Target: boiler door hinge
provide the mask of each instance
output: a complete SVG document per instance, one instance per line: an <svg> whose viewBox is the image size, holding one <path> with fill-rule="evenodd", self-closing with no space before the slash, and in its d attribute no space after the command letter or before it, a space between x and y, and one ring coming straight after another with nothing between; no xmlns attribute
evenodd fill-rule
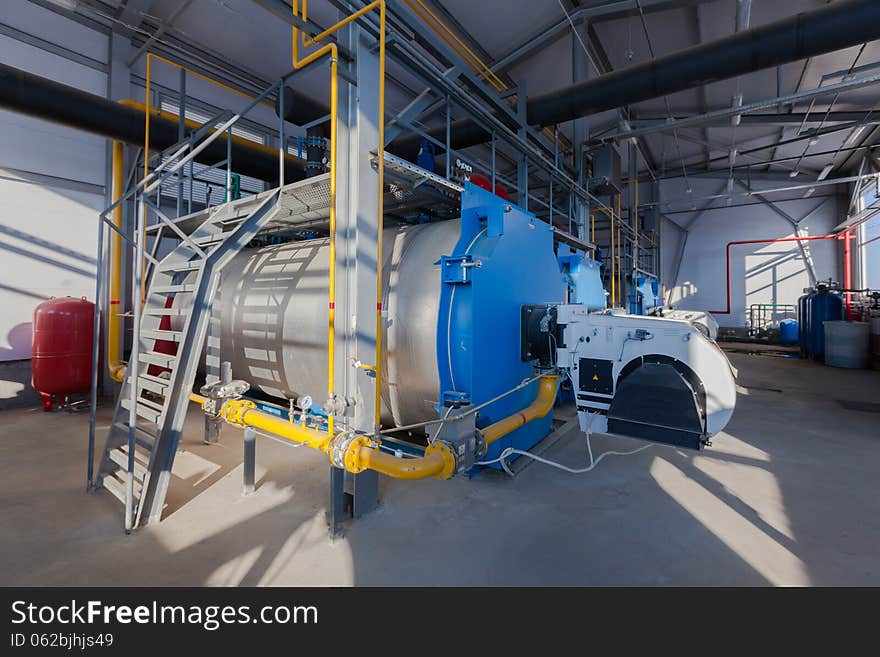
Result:
<svg viewBox="0 0 880 657"><path fill-rule="evenodd" d="M472 255L464 255L462 256L442 256L440 260L434 264L441 265L441 279L443 283L454 284L469 284L471 281L470 274L470 270L474 268L478 268L482 266L482 262L478 261L473 261Z"/></svg>

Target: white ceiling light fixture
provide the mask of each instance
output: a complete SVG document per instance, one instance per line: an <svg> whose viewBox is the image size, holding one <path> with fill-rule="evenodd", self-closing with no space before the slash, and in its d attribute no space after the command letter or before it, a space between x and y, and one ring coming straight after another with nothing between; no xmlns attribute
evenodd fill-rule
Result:
<svg viewBox="0 0 880 657"><path fill-rule="evenodd" d="M833 169L833 164L827 164L822 170L818 176L817 181L822 181L826 179Z"/></svg>
<svg viewBox="0 0 880 657"><path fill-rule="evenodd" d="M804 196L804 198L808 198L813 195L813 194L815 191L815 187L812 187L808 189Z"/></svg>
<svg viewBox="0 0 880 657"><path fill-rule="evenodd" d="M793 169L789 174L790 178L796 178L799 174L800 173L798 169Z"/></svg>

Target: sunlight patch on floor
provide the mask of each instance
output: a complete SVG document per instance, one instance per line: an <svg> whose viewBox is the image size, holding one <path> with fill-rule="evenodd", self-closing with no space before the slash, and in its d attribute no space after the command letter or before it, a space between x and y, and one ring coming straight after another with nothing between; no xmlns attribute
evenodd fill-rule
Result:
<svg viewBox="0 0 880 657"><path fill-rule="evenodd" d="M773 585L809 585L810 581L805 564L798 557L704 487L689 477L677 467L664 459L656 457L649 471L657 483L665 492L745 562Z"/></svg>
<svg viewBox="0 0 880 657"><path fill-rule="evenodd" d="M762 467L748 465L698 456L693 459L694 466L719 483L732 495L739 499L769 526L793 541L795 537L785 507L782 491L775 475Z"/></svg>
<svg viewBox="0 0 880 657"><path fill-rule="evenodd" d="M204 583L207 586L215 586L232 587L239 586L244 578L258 560L263 551L263 546L256 546L250 550L228 561L220 566L212 573L207 577Z"/></svg>
<svg viewBox="0 0 880 657"><path fill-rule="evenodd" d="M196 486L217 471L221 466L192 452L188 451L178 450L172 468L172 475L191 482L193 486Z"/></svg>
<svg viewBox="0 0 880 657"><path fill-rule="evenodd" d="M354 570L351 548L346 540L337 540L328 552L328 529L324 511L320 511L293 531L281 547L259 582L258 586L349 586L354 584Z"/></svg>
<svg viewBox="0 0 880 657"><path fill-rule="evenodd" d="M242 497L242 467L238 466L210 487L211 495L199 495L167 518L155 528L148 527L156 540L172 553L184 550L200 542L221 534L241 523L291 501L294 496L293 487L279 487L272 481L263 483L254 495Z"/></svg>
<svg viewBox="0 0 880 657"><path fill-rule="evenodd" d="M722 432L712 437L712 445L700 454L707 457L711 457L715 454L729 455L752 460L768 463L772 460L768 453L724 432Z"/></svg>

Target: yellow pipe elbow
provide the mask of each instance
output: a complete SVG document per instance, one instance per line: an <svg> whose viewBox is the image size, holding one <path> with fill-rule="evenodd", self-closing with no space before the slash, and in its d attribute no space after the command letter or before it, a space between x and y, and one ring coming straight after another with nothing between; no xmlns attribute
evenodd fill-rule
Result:
<svg viewBox="0 0 880 657"><path fill-rule="evenodd" d="M438 443L428 447L424 456L415 458L400 458L381 452L369 436L359 436L352 440L345 449L343 456L345 470L357 474L368 469L402 480L415 480L429 478L448 479L456 472L455 455L447 445ZM219 414L228 423L239 426L249 426L297 443L303 444L327 453L331 452L331 439L326 432L293 423L271 414L258 410L253 402L241 399L226 401ZM208 400L200 395L190 394L190 401L202 405Z"/></svg>
<svg viewBox="0 0 880 657"><path fill-rule="evenodd" d="M370 444L369 438L361 437L352 442L345 454L345 469L356 474L368 469L402 480L417 480L432 477L443 479L449 479L455 472L455 457L448 446L440 444L430 445L423 457L409 458L401 458L382 452Z"/></svg>
<svg viewBox="0 0 880 657"><path fill-rule="evenodd" d="M538 394L535 400L527 407L521 411L511 415L490 425L481 431L486 445L490 444L530 422L536 419L545 417L551 410L555 401L560 375L546 375L541 377Z"/></svg>

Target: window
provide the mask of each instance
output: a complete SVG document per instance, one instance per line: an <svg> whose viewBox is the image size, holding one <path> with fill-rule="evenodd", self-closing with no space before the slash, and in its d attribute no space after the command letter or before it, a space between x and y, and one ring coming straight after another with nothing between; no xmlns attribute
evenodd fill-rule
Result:
<svg viewBox="0 0 880 657"><path fill-rule="evenodd" d="M218 168L194 161L191 166L185 166L181 172L183 183L183 197L185 202L190 200L190 189L192 192L191 202L197 206L222 203L225 197L226 177L226 167ZM232 135L263 145L267 142L267 136L238 123L231 128ZM240 187L242 196L246 196L264 191L265 184L261 180L247 176L240 175ZM178 190L178 176L171 176L162 182L162 196L176 199ZM187 119L202 124L210 119L211 115L203 109L187 106L185 113ZM160 104L162 110L177 116L179 107L176 99L163 98ZM233 158L233 169L235 173L235 162Z"/></svg>
<svg viewBox="0 0 880 657"><path fill-rule="evenodd" d="M862 283L865 287L873 289L880 289L880 212L860 226L859 230L860 258L864 268L864 279ZM880 209L880 198L878 198L878 184L877 180L872 180L862 192L860 199L861 211L876 208Z"/></svg>
<svg viewBox="0 0 880 657"><path fill-rule="evenodd" d="M237 124L232 126L232 134L241 138L249 140L262 145L267 143L266 135L242 126L240 120ZM211 114L192 107L188 104L185 110L185 118L198 123L203 124L211 118ZM165 99L161 99L161 110L177 116L179 107L177 100ZM217 126L222 125L218 122Z"/></svg>

